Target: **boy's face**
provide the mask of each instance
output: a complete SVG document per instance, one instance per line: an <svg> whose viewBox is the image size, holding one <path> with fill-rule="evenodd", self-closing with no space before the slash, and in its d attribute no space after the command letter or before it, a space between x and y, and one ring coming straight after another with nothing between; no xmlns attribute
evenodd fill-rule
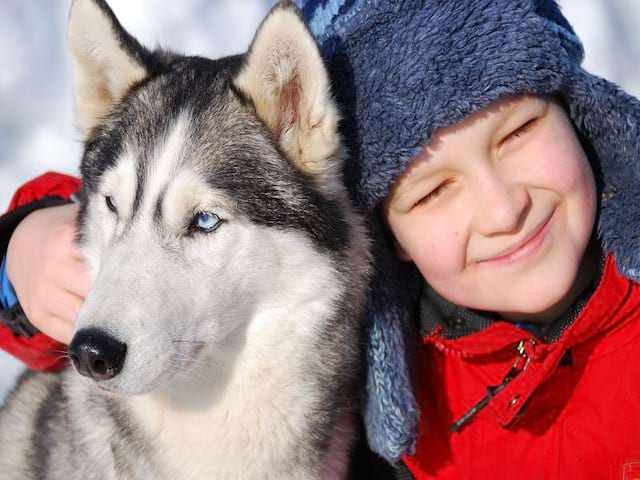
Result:
<svg viewBox="0 0 640 480"><path fill-rule="evenodd" d="M596 192L593 174L570 120L556 100L546 97L524 96L499 101L455 125L437 131L431 143L398 180L384 204L385 217L396 239L399 255L404 260L413 261L430 285L449 301L471 308L495 312L506 318L526 318L548 312L563 301L573 285L593 229L596 209Z"/></svg>

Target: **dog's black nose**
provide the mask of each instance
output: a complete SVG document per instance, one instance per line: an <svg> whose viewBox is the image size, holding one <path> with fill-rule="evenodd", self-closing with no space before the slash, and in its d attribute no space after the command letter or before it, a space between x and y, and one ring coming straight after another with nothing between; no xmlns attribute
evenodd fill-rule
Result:
<svg viewBox="0 0 640 480"><path fill-rule="evenodd" d="M69 355L75 368L81 375L93 378L95 380L106 380L115 377L120 371L124 362L127 348L125 344L115 339L103 331L96 329L85 329L77 332L74 336L69 348Z"/></svg>

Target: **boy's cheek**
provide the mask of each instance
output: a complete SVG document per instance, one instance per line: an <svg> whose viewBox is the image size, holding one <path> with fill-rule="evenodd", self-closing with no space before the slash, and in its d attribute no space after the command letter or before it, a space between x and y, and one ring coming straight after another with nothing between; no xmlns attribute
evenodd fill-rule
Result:
<svg viewBox="0 0 640 480"><path fill-rule="evenodd" d="M531 168L524 169L530 175L530 184L540 184L562 195L568 195L594 188L593 175L587 156L582 147L570 122L562 113L552 124L555 128L548 128L527 150L522 160Z"/></svg>
<svg viewBox="0 0 640 480"><path fill-rule="evenodd" d="M434 230L437 234L423 232L423 234L414 238L414 242L410 249L411 257L424 278L430 282L448 282L460 275L463 269L464 257L464 246L461 241L461 235L453 231L449 233L441 232Z"/></svg>
<svg viewBox="0 0 640 480"><path fill-rule="evenodd" d="M425 279L434 278L445 278L449 280L464 269L464 263L466 256L466 247L465 232L462 225L454 220L463 217L454 211L450 211L445 215L431 215L418 211L407 214L401 214L388 208L385 212L385 220L387 225L394 237L396 255L403 261L413 261Z"/></svg>

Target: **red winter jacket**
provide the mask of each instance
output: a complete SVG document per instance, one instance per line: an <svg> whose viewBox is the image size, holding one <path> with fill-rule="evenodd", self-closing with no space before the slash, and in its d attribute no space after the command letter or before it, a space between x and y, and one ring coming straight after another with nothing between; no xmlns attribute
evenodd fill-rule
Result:
<svg viewBox="0 0 640 480"><path fill-rule="evenodd" d="M507 322L497 322L482 331L453 340L444 339L438 330L427 336L419 350L419 382L418 397L422 414L416 454L403 459L417 479L617 479L640 479L640 356L637 349L640 336L640 287L619 274L611 255L607 260L599 285L581 313L556 343L544 344L529 333ZM511 370L511 380L457 433L449 433L449 428L487 394L487 386L499 386Z"/></svg>
<svg viewBox="0 0 640 480"><path fill-rule="evenodd" d="M4 324L0 323L0 348L22 361L32 369L41 370L58 370L64 367L66 363L63 354L67 347L41 333L29 337L16 334ZM24 209L38 201L47 198L57 198L63 201L68 201L70 196L80 189L80 181L76 178L66 175L55 173L47 173L32 180L18 189L11 200L8 212L18 212L21 208Z"/></svg>

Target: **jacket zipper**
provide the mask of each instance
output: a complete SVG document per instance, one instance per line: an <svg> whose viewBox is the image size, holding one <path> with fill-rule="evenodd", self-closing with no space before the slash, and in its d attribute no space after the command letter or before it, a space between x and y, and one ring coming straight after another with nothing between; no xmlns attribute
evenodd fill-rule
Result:
<svg viewBox="0 0 640 480"><path fill-rule="evenodd" d="M535 343L532 339L522 340L516 345L516 358L513 365L499 385L487 387L487 394L473 406L448 429L451 434L460 431L469 422L501 391L517 376L528 367L531 359L526 350L525 346L525 342L529 343L533 346Z"/></svg>

